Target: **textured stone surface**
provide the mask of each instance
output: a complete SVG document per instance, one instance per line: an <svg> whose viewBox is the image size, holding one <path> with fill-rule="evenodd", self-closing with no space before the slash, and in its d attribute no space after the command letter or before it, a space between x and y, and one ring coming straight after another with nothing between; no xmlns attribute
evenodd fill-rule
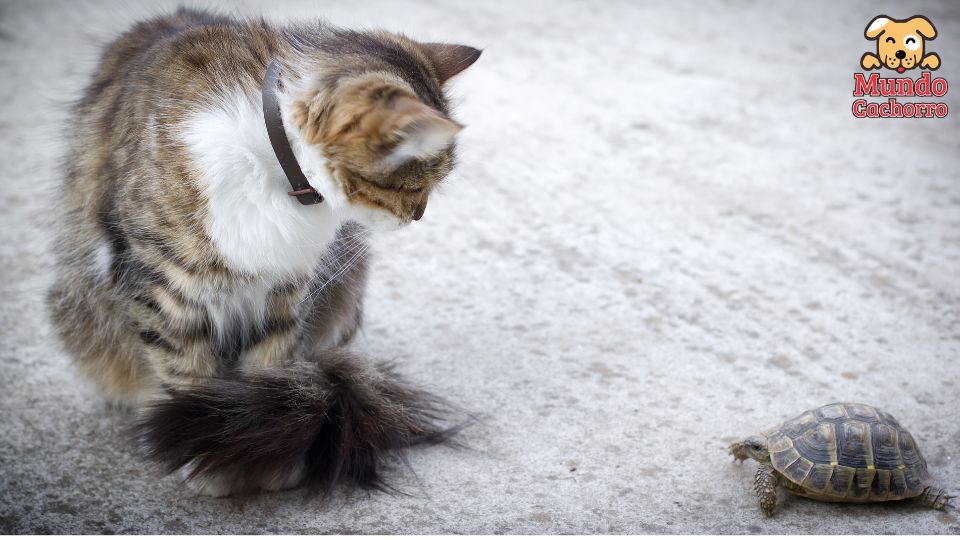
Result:
<svg viewBox="0 0 960 540"><path fill-rule="evenodd" d="M915 434L936 478L960 494L960 158L960 90L950 90L948 120L856 120L850 115L852 77L861 54L870 49L861 32L872 16L926 14L940 29L941 75L960 85L960 11L956 3L755 3L450 2L243 2L226 10L294 19L322 14L340 25L394 28L428 40L455 39L486 49L479 63L456 84L462 133L462 165L420 223L378 241L365 333L356 347L399 361L405 374L487 418L463 434L468 449L433 448L414 453L394 478L413 496L337 495L325 505L294 491L237 501L199 499L133 458L122 432L127 414L111 409L80 379L52 338L40 300L49 277L47 205L57 178L58 142L67 104L86 82L101 44L154 8L145 3L3 2L0 6L0 335L0 532L115 532L700 533L960 533L959 518L900 503L851 507L783 497L776 517L763 520L752 492L753 466L732 464L725 444L832 400L864 401L887 409Z"/></svg>

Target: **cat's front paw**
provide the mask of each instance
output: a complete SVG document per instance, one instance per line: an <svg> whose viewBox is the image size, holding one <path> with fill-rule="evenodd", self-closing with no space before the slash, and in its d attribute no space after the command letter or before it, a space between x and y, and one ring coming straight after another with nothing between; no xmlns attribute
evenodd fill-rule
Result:
<svg viewBox="0 0 960 540"><path fill-rule="evenodd" d="M204 474L189 478L193 468L189 465L178 470L177 474L186 486L189 491L198 495L217 498L226 497L232 494L234 482L232 476L224 474Z"/></svg>
<svg viewBox="0 0 960 540"><path fill-rule="evenodd" d="M227 497L242 491L279 491L298 487L305 477L305 470L302 464L288 470L277 471L259 478L241 478L235 473L206 473L190 478L193 467L189 465L180 469L177 473L190 491L198 495L217 498Z"/></svg>

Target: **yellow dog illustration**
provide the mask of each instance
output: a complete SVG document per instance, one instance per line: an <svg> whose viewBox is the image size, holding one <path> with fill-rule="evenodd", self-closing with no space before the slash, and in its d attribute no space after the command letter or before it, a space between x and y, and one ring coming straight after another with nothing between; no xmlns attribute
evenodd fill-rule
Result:
<svg viewBox="0 0 960 540"><path fill-rule="evenodd" d="M896 20L882 14L873 19L863 32L866 39L877 41L877 54L865 53L861 59L861 66L867 70L878 69L882 66L900 73L918 67L925 69L936 70L940 65L940 57L935 53L924 54L924 41L935 39L937 32L930 20L919 14L904 20Z"/></svg>

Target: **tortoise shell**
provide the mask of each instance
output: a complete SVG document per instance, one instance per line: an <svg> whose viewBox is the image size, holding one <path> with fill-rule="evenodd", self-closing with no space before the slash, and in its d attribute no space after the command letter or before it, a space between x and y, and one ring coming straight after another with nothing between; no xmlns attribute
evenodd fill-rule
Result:
<svg viewBox="0 0 960 540"><path fill-rule="evenodd" d="M926 464L912 436L890 415L871 406L853 403L833 403L804 413L763 434L767 439L772 465L784 478L782 486L803 496L826 501L865 502L896 500L919 496L931 483Z"/></svg>

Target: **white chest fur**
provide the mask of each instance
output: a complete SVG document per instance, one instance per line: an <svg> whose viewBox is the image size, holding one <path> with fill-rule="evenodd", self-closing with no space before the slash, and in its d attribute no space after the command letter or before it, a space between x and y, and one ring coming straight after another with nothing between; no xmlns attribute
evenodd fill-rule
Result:
<svg viewBox="0 0 960 540"><path fill-rule="evenodd" d="M189 150L196 169L198 186L207 200L208 216L207 231L215 247L231 269L251 275L273 279L310 273L334 237L341 221L328 204L304 206L288 194L289 184L272 150L265 130L259 96L253 97L237 93L214 107L196 114L186 124L183 139Z"/></svg>

